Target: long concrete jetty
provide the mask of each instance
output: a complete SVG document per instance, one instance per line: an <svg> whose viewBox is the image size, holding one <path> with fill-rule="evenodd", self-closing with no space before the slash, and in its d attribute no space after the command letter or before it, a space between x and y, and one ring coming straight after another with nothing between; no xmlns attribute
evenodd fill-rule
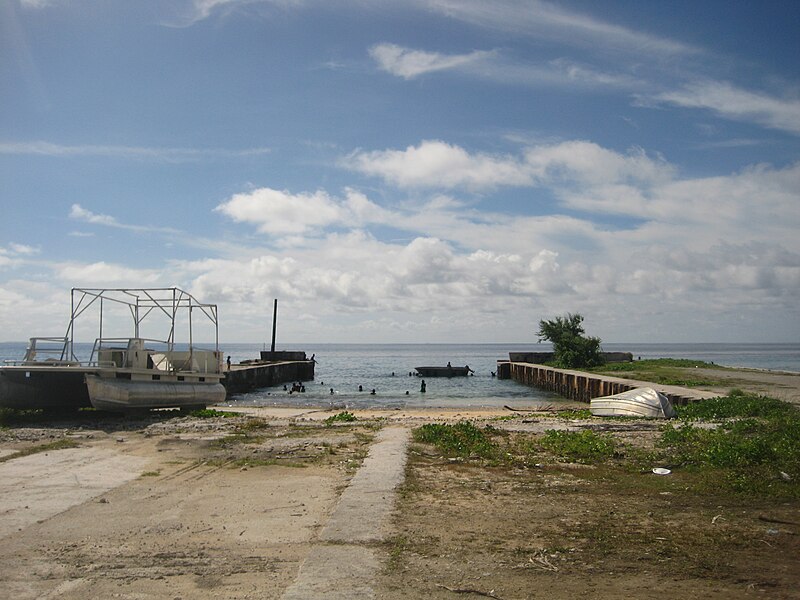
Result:
<svg viewBox="0 0 800 600"><path fill-rule="evenodd" d="M509 379L556 393L566 398L582 402L588 402L593 398L615 394L641 387L652 387L668 397L674 405L681 405L709 398L718 397L719 393L621 378L572 370L556 368L534 363L505 361L498 361L498 379Z"/></svg>
<svg viewBox="0 0 800 600"><path fill-rule="evenodd" d="M259 388L268 387L284 383L300 381L309 381L314 379L314 372L315 360L301 360L275 361L253 361L245 363L231 365L230 369L226 371L222 384L226 389L228 395L248 392Z"/></svg>

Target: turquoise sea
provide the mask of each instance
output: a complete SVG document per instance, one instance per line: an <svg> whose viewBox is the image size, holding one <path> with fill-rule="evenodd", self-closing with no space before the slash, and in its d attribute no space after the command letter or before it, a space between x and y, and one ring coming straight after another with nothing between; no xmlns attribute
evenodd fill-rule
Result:
<svg viewBox="0 0 800 600"><path fill-rule="evenodd" d="M529 407L533 404L555 404L565 401L557 396L507 380L502 381L492 376L498 360L506 359L511 351L547 351L549 344L307 344L303 345L278 345L279 350L304 350L308 356L316 355L315 381L305 382L305 393L287 394L282 385L234 397L233 403L255 405L369 407L440 407L463 408L504 405ZM800 344L643 344L603 343L603 350L632 352L635 358L651 358L670 357L696 359L721 365L800 372ZM408 375L418 366L442 366L448 363L458 366L469 365L476 373L472 377L426 379L426 394L420 393L421 378ZM234 362L258 357L263 344L220 343L220 350ZM0 360L18 360L24 356L26 343L0 343ZM78 344L78 358L87 359L92 344Z"/></svg>

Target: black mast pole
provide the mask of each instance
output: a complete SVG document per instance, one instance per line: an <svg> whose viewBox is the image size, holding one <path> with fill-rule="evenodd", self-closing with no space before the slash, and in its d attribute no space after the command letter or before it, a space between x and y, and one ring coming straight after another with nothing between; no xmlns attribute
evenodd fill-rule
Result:
<svg viewBox="0 0 800 600"><path fill-rule="evenodd" d="M274 353L275 351L276 332L277 316L277 305L278 301L277 298L274 301L273 322L272 333L271 352Z"/></svg>

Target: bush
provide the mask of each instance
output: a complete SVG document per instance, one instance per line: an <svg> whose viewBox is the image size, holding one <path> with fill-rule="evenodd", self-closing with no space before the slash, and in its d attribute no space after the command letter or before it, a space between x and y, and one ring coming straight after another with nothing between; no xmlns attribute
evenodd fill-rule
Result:
<svg viewBox="0 0 800 600"><path fill-rule="evenodd" d="M550 341L553 345L555 366L563 368L586 368L599 366L605 363L600 348L600 339L595 337L584 337L585 332L582 325L583 317L579 314L568 313L565 317L557 317L552 320L540 320L538 335L540 340Z"/></svg>

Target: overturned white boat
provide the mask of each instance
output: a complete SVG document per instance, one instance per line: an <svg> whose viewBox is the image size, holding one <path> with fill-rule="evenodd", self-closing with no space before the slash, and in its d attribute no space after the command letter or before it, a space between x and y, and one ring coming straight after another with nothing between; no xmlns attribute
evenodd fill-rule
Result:
<svg viewBox="0 0 800 600"><path fill-rule="evenodd" d="M665 395L650 387L640 387L613 395L595 398L590 401L590 410L593 416L625 416L649 418L674 418L676 414L671 402Z"/></svg>

